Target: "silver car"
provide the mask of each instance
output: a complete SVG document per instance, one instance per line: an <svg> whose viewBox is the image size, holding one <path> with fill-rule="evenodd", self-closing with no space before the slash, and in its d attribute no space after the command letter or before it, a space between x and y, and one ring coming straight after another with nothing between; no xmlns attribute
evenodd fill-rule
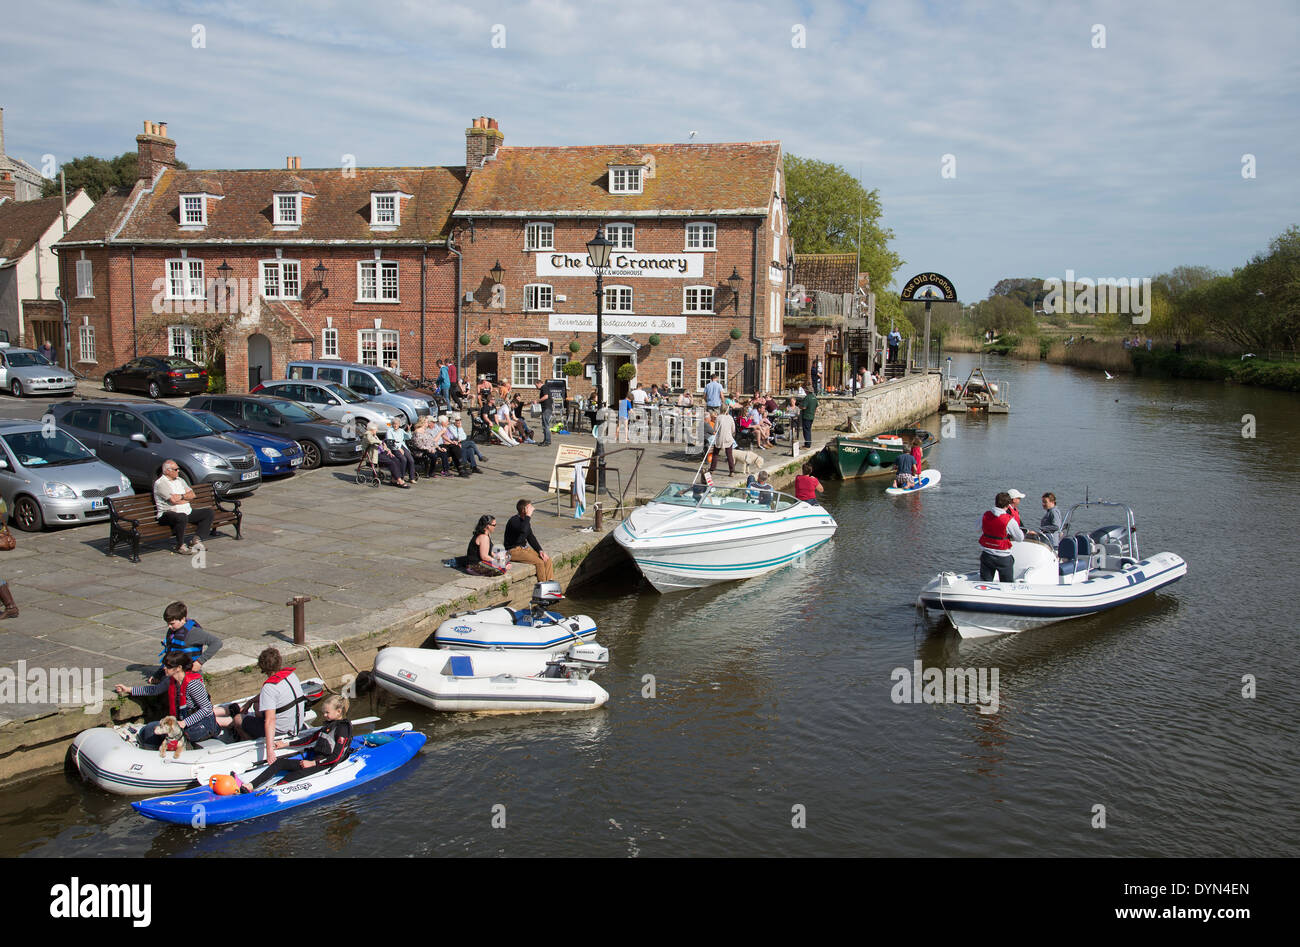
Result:
<svg viewBox="0 0 1300 947"><path fill-rule="evenodd" d="M0 389L6 390L16 398L31 393L49 394L72 393L75 389L76 381L73 375L60 367L53 365L41 354L31 349L7 347L0 349Z"/></svg>
<svg viewBox="0 0 1300 947"><path fill-rule="evenodd" d="M378 402L368 401L356 392L336 382L286 379L265 381L252 392L286 398L307 406L323 416L344 424L355 421L354 428L363 431L368 423L374 421L382 434L396 416L403 413L400 409Z"/></svg>
<svg viewBox="0 0 1300 947"><path fill-rule="evenodd" d="M95 457L81 442L61 428L52 426L48 430L39 422L20 420L0 420L0 491L15 525L26 531L40 531L44 525L72 525L108 520L107 498L133 494L132 484L122 473Z"/></svg>

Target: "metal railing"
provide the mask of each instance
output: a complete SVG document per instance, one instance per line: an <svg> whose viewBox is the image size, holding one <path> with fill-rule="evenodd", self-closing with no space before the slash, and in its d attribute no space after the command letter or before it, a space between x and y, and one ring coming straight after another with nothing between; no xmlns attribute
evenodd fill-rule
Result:
<svg viewBox="0 0 1300 947"><path fill-rule="evenodd" d="M587 465L587 471L592 475L585 478L592 490L593 504L596 508L597 528L599 529L601 507L597 501L602 491L616 502L615 514L621 518L625 515L625 499L628 488L632 486L634 497L639 491L638 471L646 448L638 446L621 447L611 451L604 451L598 443L596 456L589 458L583 458L554 465L556 470L573 468L579 465ZM621 468L607 464L607 458L625 451L634 451L636 455L634 466L624 483ZM612 472L620 487L617 495L609 488L608 477ZM576 486L571 483L569 492L570 498L570 509L576 509ZM557 472L556 515L560 516L560 499L559 478Z"/></svg>

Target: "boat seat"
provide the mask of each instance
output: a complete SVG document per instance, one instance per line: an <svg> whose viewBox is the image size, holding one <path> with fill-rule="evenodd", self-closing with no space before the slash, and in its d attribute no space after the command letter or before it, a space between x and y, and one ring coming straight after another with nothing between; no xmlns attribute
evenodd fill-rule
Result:
<svg viewBox="0 0 1300 947"><path fill-rule="evenodd" d="M452 676L461 677L472 677L474 674L472 659L469 655L458 655L451 657L449 663Z"/></svg>
<svg viewBox="0 0 1300 947"><path fill-rule="evenodd" d="M533 621L530 609L524 608L515 611L515 620L514 625L522 627L533 627Z"/></svg>
<svg viewBox="0 0 1300 947"><path fill-rule="evenodd" d="M1062 537L1058 549L1059 573L1062 577L1073 577L1081 573L1086 575L1089 567L1089 556L1085 553L1080 555L1080 544L1076 544L1076 537Z"/></svg>

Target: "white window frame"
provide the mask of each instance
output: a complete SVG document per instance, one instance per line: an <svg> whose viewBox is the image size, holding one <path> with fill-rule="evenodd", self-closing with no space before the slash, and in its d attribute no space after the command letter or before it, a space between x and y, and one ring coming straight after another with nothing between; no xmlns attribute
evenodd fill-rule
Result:
<svg viewBox="0 0 1300 947"><path fill-rule="evenodd" d="M670 390L684 389L684 359L679 357L676 357L667 359L667 385ZM676 378L674 381L674 374L676 374Z"/></svg>
<svg viewBox="0 0 1300 947"><path fill-rule="evenodd" d="M79 362L86 362L93 363L97 362L95 350L95 330L93 326L86 324L79 326L79 343L80 355Z"/></svg>
<svg viewBox="0 0 1300 947"><path fill-rule="evenodd" d="M174 325L168 327L168 351L171 356L186 358L195 363L201 365L206 362L207 346L206 334L199 327Z"/></svg>
<svg viewBox="0 0 1300 947"><path fill-rule="evenodd" d="M554 290L552 284L536 283L525 285L523 298L525 311L548 312L554 311ZM544 300L546 304L542 306Z"/></svg>
<svg viewBox="0 0 1300 947"><path fill-rule="evenodd" d="M707 285L689 285L683 288L683 313L690 315L715 314L714 306L716 294L715 287ZM702 305L703 300L697 297L707 292L707 307ZM692 307L692 296L694 292L697 296L694 307Z"/></svg>
<svg viewBox="0 0 1300 947"><path fill-rule="evenodd" d="M528 222L525 228L525 252L542 251L551 251L555 250L554 241L554 224L547 222Z"/></svg>
<svg viewBox="0 0 1300 947"><path fill-rule="evenodd" d="M609 185L611 194L639 194L643 192L644 170L643 166L618 166L609 168Z"/></svg>
<svg viewBox="0 0 1300 947"><path fill-rule="evenodd" d="M93 270L92 261L84 257L75 261L76 291L77 298L94 298L93 285Z"/></svg>
<svg viewBox="0 0 1300 947"><path fill-rule="evenodd" d="M511 359L511 385L521 388L532 388L541 377L540 372L540 353L514 353ZM524 371L520 371L522 365Z"/></svg>
<svg viewBox="0 0 1300 947"><path fill-rule="evenodd" d="M782 233L783 221L783 216L781 202L780 198L774 197L771 216L771 228L774 234L779 237Z"/></svg>
<svg viewBox="0 0 1300 947"><path fill-rule="evenodd" d="M180 203L180 226L185 227L205 227L207 223L206 214L207 195L202 193L189 193L180 195L179 199ZM199 215L197 220L191 220L189 212L186 207L187 201L197 201Z"/></svg>
<svg viewBox="0 0 1300 947"><path fill-rule="evenodd" d="M322 332L322 359L339 359L339 329L332 327L325 327Z"/></svg>
<svg viewBox="0 0 1300 947"><path fill-rule="evenodd" d="M401 225L401 193L394 191L388 192L371 192L370 226L372 230L382 230L395 229ZM392 220L380 220L379 202L380 198L391 198L393 203L392 214Z"/></svg>
<svg viewBox="0 0 1300 947"><path fill-rule="evenodd" d="M400 303L400 274L397 261L381 260L363 260L357 262L357 302L376 303ZM371 286L374 295L367 296L362 293L366 287L366 281L363 275L368 268L373 271ZM393 273L392 282L393 296L385 295L385 284L384 273Z"/></svg>
<svg viewBox="0 0 1300 947"><path fill-rule="evenodd" d="M259 291L264 298L269 299L296 300L301 298L301 263L297 260L276 259L260 261L259 272ZM288 282L285 277L286 267L292 267L295 273L294 280L298 291L288 295L284 290ZM269 291L272 284L268 279L268 272L274 272L274 285L276 289L274 294Z"/></svg>
<svg viewBox="0 0 1300 947"><path fill-rule="evenodd" d="M273 195L273 226L297 229L301 226L302 218L302 193L290 193L278 192ZM281 202L286 199L292 200L292 219L285 218Z"/></svg>
<svg viewBox="0 0 1300 947"><path fill-rule="evenodd" d="M782 327L781 294L775 290L770 293L769 316L769 332L774 335L780 334Z"/></svg>
<svg viewBox="0 0 1300 947"><path fill-rule="evenodd" d="M607 313L616 313L625 314L634 312L634 296L632 287L625 285L610 285L604 287L605 297L603 303L603 311ZM611 305L611 295L615 301Z"/></svg>
<svg viewBox="0 0 1300 947"><path fill-rule="evenodd" d="M696 393L703 392L710 375L716 371L719 375L719 381L725 393L727 387L729 374L727 360L706 358L697 360L697 384Z"/></svg>
<svg viewBox="0 0 1300 947"><path fill-rule="evenodd" d="M569 361L569 357L562 356L553 356L552 379L566 379L563 369L565 364Z"/></svg>
<svg viewBox="0 0 1300 947"><path fill-rule="evenodd" d="M612 222L605 225L604 232L605 238L613 243L613 250L622 251L635 251L635 225L627 222Z"/></svg>
<svg viewBox="0 0 1300 947"><path fill-rule="evenodd" d="M690 221L685 226L685 250L695 252L715 252L717 248L717 224L706 221ZM694 236L696 243L691 242Z"/></svg>
<svg viewBox="0 0 1300 947"><path fill-rule="evenodd" d="M400 333L397 329L358 329L358 361L363 364L387 369L393 372L398 372L400 363ZM367 348L371 350L371 361L366 358ZM387 358L391 351L391 364Z"/></svg>
<svg viewBox="0 0 1300 947"><path fill-rule="evenodd" d="M167 300L206 299L203 259L183 257L165 260ZM177 292L177 281L179 281L179 292ZM173 270L179 271L173 276Z"/></svg>

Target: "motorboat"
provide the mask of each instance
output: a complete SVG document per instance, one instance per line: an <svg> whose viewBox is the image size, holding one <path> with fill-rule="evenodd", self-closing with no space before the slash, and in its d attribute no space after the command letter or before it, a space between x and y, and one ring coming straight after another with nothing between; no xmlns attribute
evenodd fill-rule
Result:
<svg viewBox="0 0 1300 947"><path fill-rule="evenodd" d="M530 651L461 651L415 648L386 647L377 654L374 667L374 682L391 693L437 711L494 712L561 711L594 709L606 704L609 694L589 678L592 671L608 665L608 650L592 641L553 653Z"/></svg>
<svg viewBox="0 0 1300 947"><path fill-rule="evenodd" d="M108 792L124 795L146 795L177 791L205 781L212 774L247 771L265 763L264 739L239 740L228 730L181 752L179 757L140 746L137 741L140 724L92 727L75 736L68 756L84 780ZM315 738L318 729L309 727L290 740L289 752L309 746ZM302 682L303 693L316 700L325 693L323 682L312 679ZM314 711L306 710L303 722L310 724L315 718ZM241 704L252 698L243 698Z"/></svg>
<svg viewBox="0 0 1300 947"><path fill-rule="evenodd" d="M950 377L944 385L939 408L941 412L967 411L972 412L985 412L989 414L1009 414L1009 403L1006 396L1006 383L990 381L980 366L972 370L963 384L953 385Z"/></svg>
<svg viewBox="0 0 1300 947"><path fill-rule="evenodd" d="M918 605L945 613L962 638L976 638L1024 631L1063 620L1087 616L1130 602L1181 579L1186 573L1186 562L1174 553L1162 552L1143 558L1139 552L1133 511L1127 505L1105 501L1091 501L1074 506L1066 518L1058 549L1039 539L1012 543L1014 582L982 581L978 571L962 574L947 572L937 575L920 593ZM1071 523L1079 509L1093 507L1111 508L1124 511L1124 523L1071 533Z"/></svg>
<svg viewBox="0 0 1300 947"><path fill-rule="evenodd" d="M834 464L835 473L842 479L851 479L861 477L891 476L895 473L897 460L900 454L911 450L913 437L921 441L923 459L927 459L937 439L932 432L919 428L905 428L885 432L870 437L843 435L836 437L833 445L828 445L826 450Z"/></svg>
<svg viewBox="0 0 1300 947"><path fill-rule="evenodd" d="M413 732L411 723L401 723L368 735L353 737L349 755L333 766L287 774L255 792L220 795L206 784L187 791L131 803L138 813L152 819L199 828L232 823L276 813L360 787L403 766L416 755L427 739L423 733ZM243 775L246 782L256 777L260 771L253 771Z"/></svg>
<svg viewBox="0 0 1300 947"><path fill-rule="evenodd" d="M535 583L529 608L516 609L500 606L455 614L442 622L435 633L434 642L437 648L460 650L511 650L558 651L570 644L594 639L597 629L595 621L587 615L578 615L568 618L547 608L563 598L558 582L550 581Z"/></svg>
<svg viewBox="0 0 1300 947"><path fill-rule="evenodd" d="M725 581L752 578L799 561L831 539L838 525L826 508L770 489L737 487L717 487L704 483L688 484L673 482L647 504L633 511L615 531L615 539L631 556L646 579L660 592L703 587Z"/></svg>

